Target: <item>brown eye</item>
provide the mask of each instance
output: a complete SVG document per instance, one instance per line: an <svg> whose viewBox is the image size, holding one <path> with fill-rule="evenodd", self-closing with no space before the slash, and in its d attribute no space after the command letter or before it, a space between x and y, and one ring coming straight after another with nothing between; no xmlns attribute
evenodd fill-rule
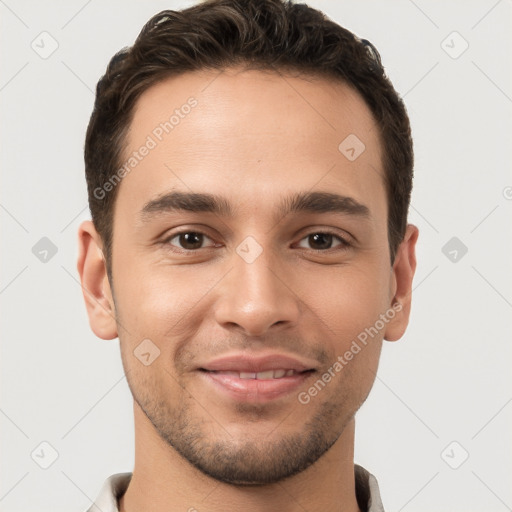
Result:
<svg viewBox="0 0 512 512"><path fill-rule="evenodd" d="M345 240L338 235L332 233L324 232L318 232L310 234L301 240L301 244L305 240L309 245L311 247L304 247L319 251L325 251L337 247L344 248L349 246L350 244ZM334 245L333 247L333 242L338 242ZM298 244L302 247L305 246Z"/></svg>
<svg viewBox="0 0 512 512"><path fill-rule="evenodd" d="M181 249L193 251L194 250L201 249L205 240L210 238L203 234L203 233L191 231L187 231L185 232L177 233L172 236L166 240L166 242ZM176 241L173 243L171 242Z"/></svg>

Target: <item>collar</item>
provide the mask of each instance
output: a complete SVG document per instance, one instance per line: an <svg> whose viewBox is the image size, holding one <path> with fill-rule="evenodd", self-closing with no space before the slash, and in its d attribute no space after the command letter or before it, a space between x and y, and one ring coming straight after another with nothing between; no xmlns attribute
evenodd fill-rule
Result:
<svg viewBox="0 0 512 512"><path fill-rule="evenodd" d="M360 465L354 464L356 495L358 504L362 512L384 512L380 494L379 486L375 477ZM94 512L97 510L104 512L119 512L118 500L126 491L132 476L131 472L113 474L107 478L104 483L97 498L87 512Z"/></svg>

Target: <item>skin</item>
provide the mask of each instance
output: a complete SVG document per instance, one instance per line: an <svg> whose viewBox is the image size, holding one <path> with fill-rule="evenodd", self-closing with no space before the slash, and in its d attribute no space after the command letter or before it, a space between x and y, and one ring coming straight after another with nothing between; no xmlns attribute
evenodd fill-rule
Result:
<svg viewBox="0 0 512 512"><path fill-rule="evenodd" d="M120 511L230 510L333 511L357 511L353 461L355 414L373 386L383 339L397 341L405 331L409 318L418 229L410 224L392 265L387 236L387 202L383 179L379 131L363 99L346 84L317 78L234 68L221 72L206 71L187 73L152 86L137 101L125 155L139 148L156 127L192 95L199 103L120 183L114 213L113 284L107 278L101 238L90 220L80 224L78 264L91 330L105 341L119 337L123 364L134 399L135 437L135 464L132 480L120 503ZM309 361L317 370L297 390L265 403L239 402L218 391L195 369L215 357L236 352L256 354L271 349ZM143 224L138 213L148 201L168 191L215 193L224 196L236 212L232 218L206 212L168 212ZM368 206L369 218L347 214L301 212L275 218L276 207L286 194L308 191L336 192ZM297 401L298 392L307 390L348 349L353 341L397 301L403 306L351 361L306 405ZM352 163L337 148L350 133L364 142L366 150ZM159 357L146 367L132 352L146 338L161 350ZM235 250L248 235L256 240L263 252L249 264ZM174 234L181 228L206 234L195 250ZM333 232L332 248L324 249L307 235ZM352 245L344 246L336 236L342 236Z"/></svg>

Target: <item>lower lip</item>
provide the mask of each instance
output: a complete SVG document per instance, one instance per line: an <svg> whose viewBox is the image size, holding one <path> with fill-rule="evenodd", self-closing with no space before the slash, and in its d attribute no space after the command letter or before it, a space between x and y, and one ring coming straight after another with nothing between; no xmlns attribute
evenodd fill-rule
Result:
<svg viewBox="0 0 512 512"><path fill-rule="evenodd" d="M277 379L242 379L231 374L225 374L218 372L200 371L207 382L236 400L260 403L267 402L284 396L295 390L305 382L314 372L305 372Z"/></svg>

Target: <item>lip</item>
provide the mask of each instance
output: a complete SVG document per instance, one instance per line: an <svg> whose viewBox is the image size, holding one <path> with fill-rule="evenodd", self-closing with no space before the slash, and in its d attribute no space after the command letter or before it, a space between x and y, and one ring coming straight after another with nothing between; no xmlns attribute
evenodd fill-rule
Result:
<svg viewBox="0 0 512 512"><path fill-rule="evenodd" d="M200 366L200 368L209 371L227 371L250 372L258 373L263 371L283 369L288 370L292 369L297 372L302 372L308 370L315 370L317 363L308 360L300 359L281 353L266 353L258 355L253 355L245 353L240 353L221 357L205 363Z"/></svg>
<svg viewBox="0 0 512 512"><path fill-rule="evenodd" d="M254 403L265 403L287 395L302 385L310 376L316 372L315 363L283 354L271 353L256 356L245 353L226 356L210 361L198 368L199 374L210 388L233 400ZM294 370L294 374L277 378L259 379L247 378L241 378L235 372L242 372L257 373L272 370Z"/></svg>

